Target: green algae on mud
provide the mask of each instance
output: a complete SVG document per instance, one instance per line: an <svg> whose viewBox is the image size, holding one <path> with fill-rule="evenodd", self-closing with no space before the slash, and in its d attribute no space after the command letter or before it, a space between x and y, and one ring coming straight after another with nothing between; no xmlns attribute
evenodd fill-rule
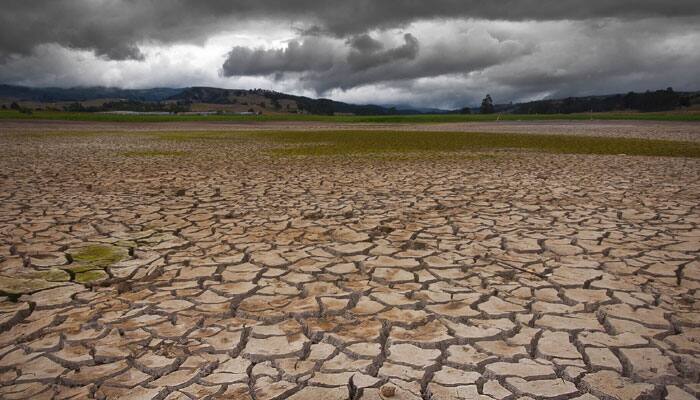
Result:
<svg viewBox="0 0 700 400"><path fill-rule="evenodd" d="M30 269L18 271L13 271L12 276L0 275L0 294L12 297L31 293L64 285L70 282L82 284L89 284L109 278L106 269L110 266L128 257L128 250L122 247L99 244L93 244L67 251L72 260L71 264L47 269Z"/></svg>
<svg viewBox="0 0 700 400"><path fill-rule="evenodd" d="M70 275L65 271L61 269L57 268L52 268L48 270L34 271L26 274L27 278L40 279L52 282L66 282L70 280Z"/></svg>
<svg viewBox="0 0 700 400"><path fill-rule="evenodd" d="M108 278L108 274L104 270L98 269L91 270L75 274L75 282L85 284L103 280Z"/></svg>
<svg viewBox="0 0 700 400"><path fill-rule="evenodd" d="M120 247L109 245L92 244L69 252L73 262L67 266L62 268L73 276L75 281L79 283L88 283L107 278L108 276L104 270L110 266L124 259L128 256L128 251Z"/></svg>
<svg viewBox="0 0 700 400"><path fill-rule="evenodd" d="M700 158L700 143L663 140L541 134L478 133L460 132L381 131L380 131L313 131L309 132L295 131L264 131L247 133L248 136L280 146L272 151L279 155L327 155L392 153L482 151L501 149L510 149L552 153L645 156L685 157Z"/></svg>
<svg viewBox="0 0 700 400"><path fill-rule="evenodd" d="M211 132L183 131L158 134L158 138L171 141L237 141L253 141L267 145L270 154L284 156L321 156L369 154L373 155L388 154L429 154L466 152L479 153L503 150L514 150L568 154L582 154L681 157L700 158L700 143L669 140L549 134L436 131L349 130L287 131L262 130L255 131Z"/></svg>
<svg viewBox="0 0 700 400"><path fill-rule="evenodd" d="M71 255L74 264L89 265L93 265L101 267L106 267L121 260L126 257L127 251L119 247L108 245L93 244L83 247L81 247L69 252Z"/></svg>
<svg viewBox="0 0 700 400"><path fill-rule="evenodd" d="M343 116L300 114L267 114L250 116L229 114L215 115L126 115L80 112L36 111L32 114L23 114L13 110L2 110L0 114L0 119L84 121L107 122L133 122L144 123L175 122L200 122L204 121L231 122L304 121L348 123L427 123L525 121L635 120L660 121L700 121L700 113L694 112L652 112L648 113L632 112L615 112L560 114L426 114L404 115L353 115Z"/></svg>

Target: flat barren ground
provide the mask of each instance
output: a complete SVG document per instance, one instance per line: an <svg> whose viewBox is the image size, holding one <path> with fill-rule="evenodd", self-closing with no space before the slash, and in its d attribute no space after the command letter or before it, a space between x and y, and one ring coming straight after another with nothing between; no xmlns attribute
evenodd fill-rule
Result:
<svg viewBox="0 0 700 400"><path fill-rule="evenodd" d="M548 134L581 135L603 137L613 137L655 139L700 142L700 122L628 121L532 121L520 122L514 121L488 122L447 123L398 124L351 123L334 123L307 121L232 122L172 122L152 123L102 122L39 120L0 121L0 125L5 132L31 132L54 131L73 132L100 131L123 132L137 131L141 132L204 131L239 131L264 130L291 131L348 130L434 131Z"/></svg>
<svg viewBox="0 0 700 400"><path fill-rule="evenodd" d="M0 399L484 399L693 399L700 395L700 160L700 124L644 122L502 123L349 127L324 124L138 124L0 121Z"/></svg>

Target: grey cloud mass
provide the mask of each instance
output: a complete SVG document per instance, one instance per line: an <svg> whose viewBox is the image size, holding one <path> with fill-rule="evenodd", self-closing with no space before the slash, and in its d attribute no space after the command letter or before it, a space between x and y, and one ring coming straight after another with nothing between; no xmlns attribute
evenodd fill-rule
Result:
<svg viewBox="0 0 700 400"><path fill-rule="evenodd" d="M415 59L419 51L419 41L412 35L408 32L404 37L405 44L388 50L383 50L383 44L366 35L356 39L351 43L353 50L347 55L347 61L352 70L357 71L361 71L381 65L401 60L411 60Z"/></svg>
<svg viewBox="0 0 700 400"><path fill-rule="evenodd" d="M696 0L587 0L521 0L517 1L447 0L418 1L412 0L381 1L373 0L299 0L295 1L271 0L113 0L105 1L83 0L3 0L0 16L0 54L26 54L39 44L55 43L68 47L93 50L99 55L114 59L141 58L137 47L141 42L153 40L165 43L197 41L220 29L232 29L242 20L261 19L287 21L294 24L301 30L326 32L339 38L378 28L390 28L404 25L413 21L440 18L474 18L518 21L529 20L575 20L595 18L611 18L634 19L650 17L700 16L700 2Z"/></svg>
<svg viewBox="0 0 700 400"><path fill-rule="evenodd" d="M228 76L243 75L265 75L292 72L320 71L329 69L333 66L334 58L332 43L321 38L311 37L302 42L295 40L290 41L285 49L252 49L237 45L229 54L223 66L224 74Z"/></svg>
<svg viewBox="0 0 700 400"><path fill-rule="evenodd" d="M452 74L464 74L514 59L534 51L534 45L525 41L516 41L503 34L499 40L486 31L478 27L462 33L457 29L439 35L429 31L423 32L425 39L424 45L411 33L402 34L400 39L384 36L397 43L387 44L367 34L363 34L346 41L326 39L322 40L315 36L305 37L302 45L296 40L289 43L286 49L256 50L237 48L229 54L221 72L226 76L247 75L241 71L250 71L254 74L274 74L277 80L285 78L298 79L301 85L322 94L337 88L345 90L358 86L382 82L387 83ZM299 68L298 60L311 60L317 53L323 53L323 68ZM278 68L270 69L273 65Z"/></svg>
<svg viewBox="0 0 700 400"><path fill-rule="evenodd" d="M261 87L308 95L322 95L353 102L406 102L426 106L455 107L474 102L490 91L499 101L673 87L682 90L700 90L697 67L700 63L700 0L518 0L496 1L468 0L342 0L31 0L1 0L0 27L0 82L47 86L110 85L130 87L207 85L231 87ZM215 48L210 40L228 35L239 39ZM184 50L172 50L183 45L191 46Z"/></svg>
<svg viewBox="0 0 700 400"><path fill-rule="evenodd" d="M315 73L332 75L337 74L343 75L360 73L369 69L401 61L408 62L415 59L419 51L419 41L412 35L408 33L403 36L405 44L385 50L383 43L365 34L352 39L344 43L314 36L306 37L303 41L293 40L288 43L286 48L280 49L252 49L237 45L228 55L221 72L226 76L253 75L268 75L275 74L279 78L288 73L302 73L306 75Z"/></svg>

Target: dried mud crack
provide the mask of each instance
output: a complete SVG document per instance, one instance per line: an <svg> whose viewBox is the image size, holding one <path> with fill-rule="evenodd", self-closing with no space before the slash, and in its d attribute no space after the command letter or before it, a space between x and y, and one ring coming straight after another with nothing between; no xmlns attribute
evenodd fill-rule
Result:
<svg viewBox="0 0 700 400"><path fill-rule="evenodd" d="M269 155L256 141L168 142L161 151L188 155L181 157L124 156L153 144L149 136L113 134L38 138L0 132L0 394L1 399L484 399L695 399L700 390L700 159L550 154L505 151L493 158L434 156L395 160L388 157L284 157Z"/></svg>

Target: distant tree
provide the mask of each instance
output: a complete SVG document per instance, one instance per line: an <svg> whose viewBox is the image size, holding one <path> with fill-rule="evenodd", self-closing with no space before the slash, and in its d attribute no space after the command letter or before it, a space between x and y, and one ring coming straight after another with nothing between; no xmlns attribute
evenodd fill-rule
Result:
<svg viewBox="0 0 700 400"><path fill-rule="evenodd" d="M19 110L20 108L19 104L16 102L12 102L10 106L10 109L15 110Z"/></svg>
<svg viewBox="0 0 700 400"><path fill-rule="evenodd" d="M8 109L6 108L8 107L4 104L0 107L4 110Z"/></svg>
<svg viewBox="0 0 700 400"><path fill-rule="evenodd" d="M652 112L667 111L689 106L693 104L693 99L691 94L676 92L670 87L663 90L649 91L642 93L629 92L625 94L618 94L603 96L571 97L562 99L539 100L516 105L513 112L517 114L542 114L575 113L604 112L630 110L642 112Z"/></svg>
<svg viewBox="0 0 700 400"><path fill-rule="evenodd" d="M84 106L80 103L79 102L75 102L64 106L64 110L67 112L82 112L86 111ZM105 105L111 104L109 103L105 103Z"/></svg>
<svg viewBox="0 0 700 400"><path fill-rule="evenodd" d="M495 110L494 107L493 101L490 95L491 94L487 94L485 98L483 100L481 104L480 111L481 114L493 114Z"/></svg>
<svg viewBox="0 0 700 400"><path fill-rule="evenodd" d="M189 111L189 106L187 105L182 104L178 103L171 103L166 106L168 107L163 107L162 111L167 111L174 114L185 112Z"/></svg>
<svg viewBox="0 0 700 400"><path fill-rule="evenodd" d="M471 114L471 109L468 107L462 107L464 108L460 109L460 114Z"/></svg>

